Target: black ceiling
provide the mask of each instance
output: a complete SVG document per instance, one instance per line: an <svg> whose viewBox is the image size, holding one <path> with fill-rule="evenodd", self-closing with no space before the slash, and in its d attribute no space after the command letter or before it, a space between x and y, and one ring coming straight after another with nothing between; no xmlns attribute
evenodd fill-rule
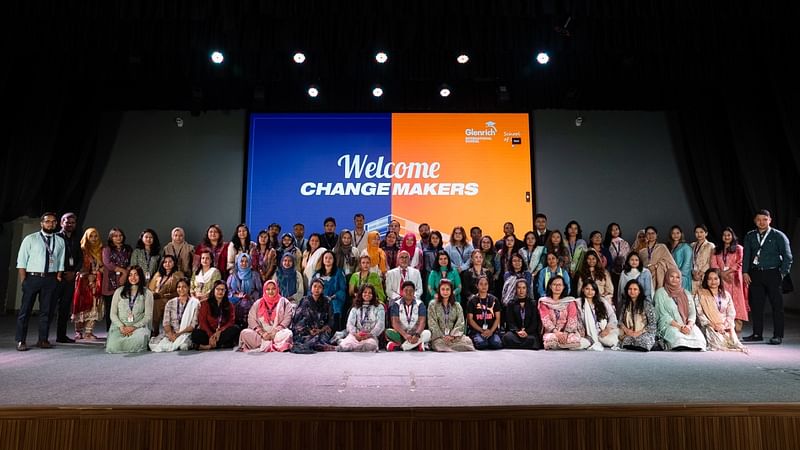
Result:
<svg viewBox="0 0 800 450"><path fill-rule="evenodd" d="M16 2L4 7L4 60L0 79L6 104L43 102L56 95L110 109L222 109L245 108L269 110L526 110L544 108L611 109L669 109L703 95L721 95L739 90L758 90L795 63L798 42L797 7L786 2L629 0L519 1L432 0L386 1L267 1L225 0L136 2L95 0L79 2ZM222 49L227 60L220 67L209 63L210 49ZM548 50L552 60L546 67L535 64L534 57L539 50ZM445 101L436 95L442 82L451 85L454 94ZM307 85L318 84L323 95L313 101L305 95ZM389 63L378 66L372 57L379 48L389 53ZM373 84L382 84L387 94L377 102L369 93ZM297 49L306 52L307 63L296 66L290 58ZM470 63L461 66L454 60L461 51L470 55ZM507 101L497 94L500 86L508 87ZM567 33L557 31L569 21Z"/></svg>

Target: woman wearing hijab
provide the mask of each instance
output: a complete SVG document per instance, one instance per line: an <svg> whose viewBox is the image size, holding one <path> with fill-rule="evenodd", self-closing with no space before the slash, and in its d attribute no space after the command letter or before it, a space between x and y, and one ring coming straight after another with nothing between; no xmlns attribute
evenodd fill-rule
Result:
<svg viewBox="0 0 800 450"><path fill-rule="evenodd" d="M701 286L695 294L698 321L707 340L709 350L730 351L738 351L747 352L747 348L740 342L736 334L735 323L736 313L732 297L726 290L722 278L721 270L712 268L706 271L702 280Z"/></svg>
<svg viewBox="0 0 800 450"><path fill-rule="evenodd" d="M566 281L562 276L557 275L549 279L545 296L541 297L538 302L538 309L542 324L542 334L543 346L545 350L566 349L586 349L589 345L589 341L581 336L578 307L576 299L570 296L562 297L566 290Z"/></svg>
<svg viewBox="0 0 800 450"><path fill-rule="evenodd" d="M106 353L133 353L146 351L150 338L150 328L152 320L153 299L152 294L145 286L145 278L143 269L138 266L131 266L127 278L123 286L116 289L113 295L110 314L112 325L108 333L106 348Z"/></svg>
<svg viewBox="0 0 800 450"><path fill-rule="evenodd" d="M228 277L227 284L229 292L229 300L235 307L236 325L241 329L247 328L247 317L252 306L258 297L262 290L262 282L258 273L252 270L249 254L245 253L241 253L236 256L235 267L236 270Z"/></svg>
<svg viewBox="0 0 800 450"><path fill-rule="evenodd" d="M339 235L338 241L333 250L338 268L342 271L344 276L347 278L353 273L358 270L358 259L360 254L357 247L353 246L353 238L352 233L345 228Z"/></svg>
<svg viewBox="0 0 800 450"><path fill-rule="evenodd" d="M435 296L427 312L427 322L429 329L430 348L438 352L449 352L474 351L475 349L471 339L465 335L466 328L463 310L454 293L454 284L445 278L440 282Z"/></svg>
<svg viewBox="0 0 800 450"><path fill-rule="evenodd" d="M633 278L627 282L621 290L621 305L618 311L618 324L620 332L620 344L624 349L646 352L651 350L655 344L656 339L657 323L653 305L645 296L643 287Z"/></svg>
<svg viewBox="0 0 800 450"><path fill-rule="evenodd" d="M424 260L421 248L417 246L417 242L416 235L412 232L408 232L403 238L400 248L401 250L405 250L409 255L409 267L412 267L422 271L424 267Z"/></svg>
<svg viewBox="0 0 800 450"><path fill-rule="evenodd" d="M348 334L338 345L337 351L346 352L377 352L379 347L378 339L385 329L385 308L377 302L377 297L374 287L367 284L360 289L354 301L348 317L346 327Z"/></svg>
<svg viewBox="0 0 800 450"><path fill-rule="evenodd" d="M683 287L681 272L675 268L667 269L664 281L664 286L656 291L654 299L658 324L658 334L666 350L706 350L706 342L702 333L695 323L696 319L696 306L691 294Z"/></svg>
<svg viewBox="0 0 800 450"><path fill-rule="evenodd" d="M297 270L295 265L296 261L294 257L288 253L284 253L279 266L275 274L272 279L278 283L279 291L295 306L299 303L305 292L305 285L302 274Z"/></svg>
<svg viewBox="0 0 800 450"><path fill-rule="evenodd" d="M294 305L285 297L281 293L278 283L273 280L268 280L263 286L263 296L252 305L248 314L248 327L242 330L239 339L239 351L256 352L282 352L292 349L292 331L289 329L294 311ZM293 259L291 254L287 254L286 257Z"/></svg>
<svg viewBox="0 0 800 450"><path fill-rule="evenodd" d="M290 254L295 258L295 267L300 267L302 263L302 252L296 244L296 238L290 233L284 233L280 239L280 248L279 248L276 256L278 260L279 265L283 255Z"/></svg>
<svg viewBox="0 0 800 450"><path fill-rule="evenodd" d="M177 296L169 300L166 304L163 315L163 333L151 339L149 346L152 352L169 352L179 350L188 350L192 344L190 338L191 334L197 326L198 322L197 314L199 307L199 301L195 298L190 296L190 287L188 279L182 278L176 284Z"/></svg>
<svg viewBox="0 0 800 450"><path fill-rule="evenodd" d="M83 258L83 264L76 282L76 288L73 297L72 318L75 324L76 335L75 340L81 339L92 340L97 339L93 332L94 324L104 317L104 305L102 293L102 274L103 262L102 258L103 244L97 228L87 228L80 242Z"/></svg>
<svg viewBox="0 0 800 450"><path fill-rule="evenodd" d="M375 272L384 277L388 268L387 257L385 252L380 247L380 234L376 231L369 231L367 238L367 247L366 252L370 258L371 264L370 271Z"/></svg>
<svg viewBox="0 0 800 450"><path fill-rule="evenodd" d="M530 288L525 279L517 278L515 285L514 299L508 304L504 315L507 331L503 336L502 341L505 348L537 350L542 348L541 333L541 322L538 310L533 301L529 296Z"/></svg>

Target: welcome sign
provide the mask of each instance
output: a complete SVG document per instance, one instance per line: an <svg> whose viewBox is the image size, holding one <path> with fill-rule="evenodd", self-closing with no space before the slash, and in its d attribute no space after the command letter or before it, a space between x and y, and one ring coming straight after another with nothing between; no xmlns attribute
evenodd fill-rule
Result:
<svg viewBox="0 0 800 450"><path fill-rule="evenodd" d="M514 222L519 232L532 229L532 173L527 114L477 114L397 113L393 114L255 114L251 115L246 188L246 222L254 232L273 222L279 222L285 231L298 222L306 224L307 233L322 230L322 220L329 215L337 219L338 229L351 228L353 215L359 212L365 214L368 228L383 231L391 219L399 219L402 228L416 232L418 224L424 222L447 236L454 226L480 226L487 234L499 234L505 221Z"/></svg>

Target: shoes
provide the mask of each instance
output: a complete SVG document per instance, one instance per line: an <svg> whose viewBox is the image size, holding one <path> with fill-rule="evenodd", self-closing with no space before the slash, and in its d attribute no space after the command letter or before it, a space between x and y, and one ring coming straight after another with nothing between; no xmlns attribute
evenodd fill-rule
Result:
<svg viewBox="0 0 800 450"><path fill-rule="evenodd" d="M75 340L70 338L66 336L62 337L60 337L56 339L56 342L59 343L75 343Z"/></svg>
<svg viewBox="0 0 800 450"><path fill-rule="evenodd" d="M745 342L759 342L763 341L763 337L762 336L753 334L753 335L748 336L741 338Z"/></svg>
<svg viewBox="0 0 800 450"><path fill-rule="evenodd" d="M390 352L397 351L400 349L400 345L394 342L389 342L387 345L386 349Z"/></svg>
<svg viewBox="0 0 800 450"><path fill-rule="evenodd" d="M768 342L768 344L773 345L780 345L782 342L782 338L780 337L772 337Z"/></svg>
<svg viewBox="0 0 800 450"><path fill-rule="evenodd" d="M16 350L19 351L27 351L28 349L28 348L25 342L21 341L16 343Z"/></svg>
<svg viewBox="0 0 800 450"><path fill-rule="evenodd" d="M37 342L36 346L39 348L44 349L48 349L53 348L52 344L50 344L50 342L46 340L42 340L38 342Z"/></svg>

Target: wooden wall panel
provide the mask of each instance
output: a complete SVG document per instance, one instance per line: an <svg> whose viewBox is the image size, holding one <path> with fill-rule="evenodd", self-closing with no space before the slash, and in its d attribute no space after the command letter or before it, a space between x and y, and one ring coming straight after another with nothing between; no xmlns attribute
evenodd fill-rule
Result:
<svg viewBox="0 0 800 450"><path fill-rule="evenodd" d="M709 449L740 450L800 449L800 405L788 404L760 405L651 405L575 407L453 408L372 408L356 409L334 408L260 408L208 407L38 408L0 409L0 449L45 450L175 450L302 449L356 449L417 450L455 448L460 450L557 449L581 450L634 449L684 450Z"/></svg>

